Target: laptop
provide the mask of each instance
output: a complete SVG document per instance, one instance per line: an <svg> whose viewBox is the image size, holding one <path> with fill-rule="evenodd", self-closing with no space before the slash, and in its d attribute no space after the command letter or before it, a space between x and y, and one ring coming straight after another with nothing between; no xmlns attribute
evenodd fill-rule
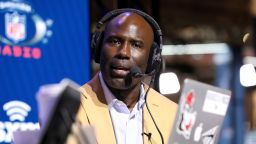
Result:
<svg viewBox="0 0 256 144"><path fill-rule="evenodd" d="M169 139L169 144L217 144L219 136L220 131L228 108L231 97L231 91L227 90L207 84L203 83L190 79L185 79L184 82L179 103L179 105L171 135Z"/></svg>

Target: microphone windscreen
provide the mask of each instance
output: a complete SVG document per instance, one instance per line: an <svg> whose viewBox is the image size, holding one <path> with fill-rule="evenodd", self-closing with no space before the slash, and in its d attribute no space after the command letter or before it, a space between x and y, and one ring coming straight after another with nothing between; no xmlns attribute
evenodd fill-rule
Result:
<svg viewBox="0 0 256 144"><path fill-rule="evenodd" d="M130 72L131 76L134 77L138 78L143 76L143 75L139 67L136 66L132 68Z"/></svg>

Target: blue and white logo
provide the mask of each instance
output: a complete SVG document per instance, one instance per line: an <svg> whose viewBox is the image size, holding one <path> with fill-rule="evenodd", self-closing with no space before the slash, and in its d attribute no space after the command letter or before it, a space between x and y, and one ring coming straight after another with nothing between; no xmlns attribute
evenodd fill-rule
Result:
<svg viewBox="0 0 256 144"><path fill-rule="evenodd" d="M22 122L26 120L24 119L28 116L28 112L31 111L31 107L27 104L21 101L11 101L9 102L5 104L4 104L3 108L6 112L9 117L10 121L17 121L17 120Z"/></svg>
<svg viewBox="0 0 256 144"><path fill-rule="evenodd" d="M3 106L3 110L6 111L7 116L8 116L10 121L6 121L4 122L0 121L0 143L4 142L5 143L10 143L12 140L12 136L13 132L18 130L22 131L31 130L36 130L40 129L39 123L27 122L25 122L25 120L31 110L32 110L30 106L24 102L15 100L14 101L10 101L4 104Z"/></svg>
<svg viewBox="0 0 256 144"><path fill-rule="evenodd" d="M53 23L53 19L47 19L45 20L38 14L36 12L32 7L30 3L23 1L12 0L6 1L2 1L0 0L0 18L4 17L5 23L5 35L2 33L0 33L0 42L1 42L8 45L13 45L28 46L36 44L40 42L44 44L48 43L48 39L52 36L53 32L50 29Z"/></svg>
<svg viewBox="0 0 256 144"><path fill-rule="evenodd" d="M26 15L17 13L18 12L13 12L15 13L6 13L5 16L5 30L6 36L10 39L11 39L16 43L25 39L26 37Z"/></svg>

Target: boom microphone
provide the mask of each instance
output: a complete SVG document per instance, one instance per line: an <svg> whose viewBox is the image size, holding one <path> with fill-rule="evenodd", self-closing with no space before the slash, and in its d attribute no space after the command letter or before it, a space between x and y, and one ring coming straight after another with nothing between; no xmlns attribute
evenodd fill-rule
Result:
<svg viewBox="0 0 256 144"><path fill-rule="evenodd" d="M154 70L150 73L149 74L143 73L141 71L139 67L137 66L136 66L132 68L130 72L130 75L135 78L141 78L147 76L152 76L155 72L155 70Z"/></svg>

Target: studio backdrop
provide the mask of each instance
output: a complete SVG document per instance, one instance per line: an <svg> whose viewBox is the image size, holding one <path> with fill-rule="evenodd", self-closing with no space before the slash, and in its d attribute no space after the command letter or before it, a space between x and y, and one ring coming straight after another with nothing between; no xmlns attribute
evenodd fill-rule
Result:
<svg viewBox="0 0 256 144"><path fill-rule="evenodd" d="M79 84L82 84L88 81L90 77L90 66L89 27L89 0L77 0L73 1L67 0L0 0L0 143L11 143L11 132L18 129L23 130L31 130L39 128L38 119L38 112L36 100L36 93L41 85L60 82L63 78L67 78L71 79Z"/></svg>

